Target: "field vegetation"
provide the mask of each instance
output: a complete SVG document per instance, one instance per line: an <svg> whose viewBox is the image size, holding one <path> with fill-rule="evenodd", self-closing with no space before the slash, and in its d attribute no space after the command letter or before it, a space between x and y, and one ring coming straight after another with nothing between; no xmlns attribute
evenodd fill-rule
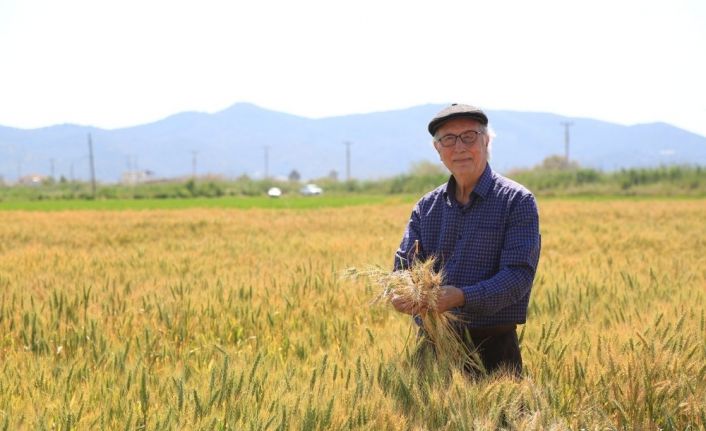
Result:
<svg viewBox="0 0 706 431"><path fill-rule="evenodd" d="M328 194L324 196L308 197L289 195L276 199L265 196L232 197L223 197L215 199L202 197L171 199L148 198L144 199L94 199L30 200L11 200L0 203L0 210L51 211L85 210L175 210L196 208L235 209L312 209L343 207L357 205L388 204L406 202L412 203L415 197L411 195Z"/></svg>
<svg viewBox="0 0 706 431"><path fill-rule="evenodd" d="M507 173L509 177L522 183L539 196L596 196L600 195L619 196L687 196L706 197L706 169L699 166L667 166L654 168L628 169L612 172L606 172L564 163L562 158L555 156L546 159L543 163L531 169L517 170ZM96 191L95 200L116 200L225 199L235 197L264 197L270 187L279 187L286 196L297 196L303 181L257 180L243 176L235 179L227 179L216 177L161 181L130 185L122 184L99 184ZM326 194L343 195L390 195L409 194L418 195L434 188L448 179L448 173L438 164L421 162L412 166L408 173L385 179L340 181L329 178L321 178L314 181L324 188ZM76 200L94 200L90 183L63 180L58 181L48 180L41 184L30 186L0 184L0 202Z"/></svg>
<svg viewBox="0 0 706 431"><path fill-rule="evenodd" d="M389 266L412 207L409 201L382 201L372 204L312 209L231 209L27 211L0 211L0 430L137 430L291 430L365 429L369 430L560 429L702 429L706 427L706 207L704 199L623 201L539 199L543 251L529 309L528 323L520 329L526 377L519 382L499 375L475 382L454 370L432 369L421 375L407 364L415 338L411 320L382 305L370 306L378 291L364 280L352 281L340 277L347 267Z"/></svg>

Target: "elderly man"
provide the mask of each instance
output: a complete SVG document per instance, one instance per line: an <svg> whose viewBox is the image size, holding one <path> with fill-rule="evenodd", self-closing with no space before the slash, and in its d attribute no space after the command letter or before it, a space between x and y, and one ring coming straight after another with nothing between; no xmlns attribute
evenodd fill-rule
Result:
<svg viewBox="0 0 706 431"><path fill-rule="evenodd" d="M395 259L395 269L403 269L415 259L436 258L446 277L438 305L438 312L452 311L459 316L459 333L479 355L487 372L502 370L521 376L522 362L516 329L516 325L525 323L528 303L541 248L537 207L534 197L526 188L494 172L488 163L488 148L490 141L487 115L481 110L470 105L454 104L439 112L427 126L441 160L451 173L449 180L420 199L413 210ZM392 302L397 311L413 315L423 312L401 297L393 297Z"/></svg>

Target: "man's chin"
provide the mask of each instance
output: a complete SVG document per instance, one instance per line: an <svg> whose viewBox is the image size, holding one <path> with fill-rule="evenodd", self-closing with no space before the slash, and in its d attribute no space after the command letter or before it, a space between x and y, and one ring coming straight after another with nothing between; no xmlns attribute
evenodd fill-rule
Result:
<svg viewBox="0 0 706 431"><path fill-rule="evenodd" d="M463 171L467 173L475 170L475 166L472 161L465 161L461 162L455 162L454 165L453 165L456 171Z"/></svg>
<svg viewBox="0 0 706 431"><path fill-rule="evenodd" d="M454 165L454 169L450 170L455 177L469 177L474 178L481 175L482 171L480 173L473 164L460 164L458 165Z"/></svg>

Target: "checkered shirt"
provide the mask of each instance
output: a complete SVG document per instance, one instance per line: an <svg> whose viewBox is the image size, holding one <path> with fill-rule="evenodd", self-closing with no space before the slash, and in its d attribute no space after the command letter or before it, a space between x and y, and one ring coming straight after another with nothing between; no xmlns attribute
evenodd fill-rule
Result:
<svg viewBox="0 0 706 431"><path fill-rule="evenodd" d="M423 196L415 205L399 248L395 254L394 270L405 269L415 257L415 239L419 241L419 252L415 258L423 260L436 255L438 268L444 268L445 284L457 287L463 291L466 304L454 310L470 329L525 323L530 294L539 258L541 245L537 206L533 195L523 186L496 173L487 165L472 193L470 202L462 207L455 198L456 181L452 176L447 183Z"/></svg>

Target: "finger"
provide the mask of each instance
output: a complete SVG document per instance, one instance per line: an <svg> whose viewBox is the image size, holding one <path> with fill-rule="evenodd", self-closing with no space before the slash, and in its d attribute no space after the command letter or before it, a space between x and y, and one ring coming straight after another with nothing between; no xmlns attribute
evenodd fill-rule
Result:
<svg viewBox="0 0 706 431"><path fill-rule="evenodd" d="M408 304L407 303L404 299L398 296L393 296L391 300L391 302L394 307L398 312L407 313Z"/></svg>
<svg viewBox="0 0 706 431"><path fill-rule="evenodd" d="M397 311L403 313L407 314L414 315L416 311L414 305L409 301L401 297L393 297L392 301L393 305Z"/></svg>

